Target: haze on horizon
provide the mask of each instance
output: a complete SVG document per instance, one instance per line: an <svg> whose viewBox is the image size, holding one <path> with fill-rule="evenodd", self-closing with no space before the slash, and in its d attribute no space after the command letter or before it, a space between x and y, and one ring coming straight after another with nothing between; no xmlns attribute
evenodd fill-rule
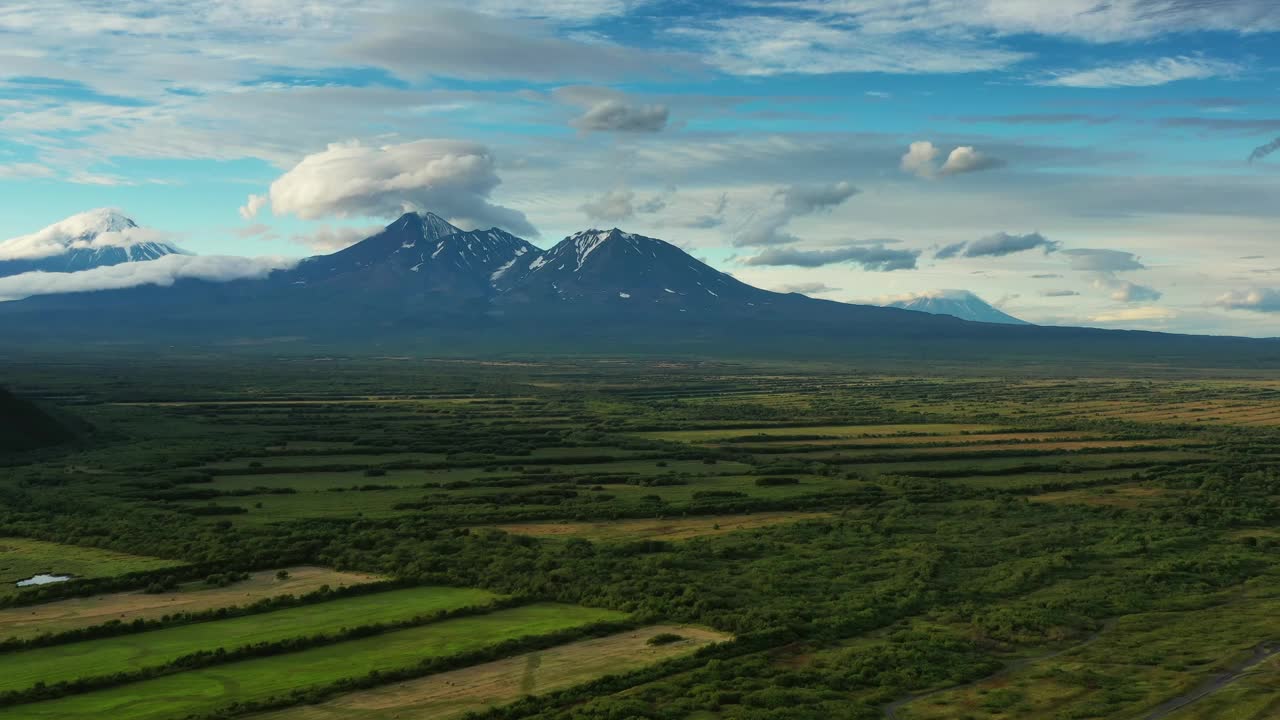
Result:
<svg viewBox="0 0 1280 720"><path fill-rule="evenodd" d="M760 1L696 5L658 0L369 2L17 0L0 9L0 239L21 238L90 208L116 207L143 226L149 238L206 256L302 256L333 251L365 237L407 210L435 211L464 228L499 226L544 248L584 227L618 227L671 242L752 285L866 303L957 288L974 292L1013 316L1038 323L1262 336L1279 336L1280 116L1277 69L1280 16L1271 0L974 0Z"/></svg>

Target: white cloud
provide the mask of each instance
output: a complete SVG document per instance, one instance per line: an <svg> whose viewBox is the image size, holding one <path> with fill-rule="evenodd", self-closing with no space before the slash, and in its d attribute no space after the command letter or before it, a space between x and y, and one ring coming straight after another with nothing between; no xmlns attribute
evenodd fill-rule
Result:
<svg viewBox="0 0 1280 720"><path fill-rule="evenodd" d="M902 171L927 179L964 174L1002 167L1006 162L978 151L972 146L958 146L951 151L940 168L937 164L937 160L942 150L929 141L917 141L910 144L908 150L901 158L899 166Z"/></svg>
<svg viewBox="0 0 1280 720"><path fill-rule="evenodd" d="M253 258L218 256L167 255L158 259L144 262L133 262L72 273L29 272L0 279L0 300L9 301L37 295L112 290L146 285L169 286L184 278L221 282L239 279L266 277L272 270L290 267L297 260L282 258Z"/></svg>
<svg viewBox="0 0 1280 720"><path fill-rule="evenodd" d="M1150 287L1104 275L1095 279L1093 284L1095 288L1110 291L1109 297L1114 301L1127 303L1156 301L1162 297L1163 293Z"/></svg>
<svg viewBox="0 0 1280 720"><path fill-rule="evenodd" d="M1127 63L1082 70L1057 72L1038 82L1045 85L1083 88L1150 87L1185 80L1204 79L1235 74L1241 70L1240 66L1229 62L1185 56L1160 58L1155 60L1139 60Z"/></svg>
<svg viewBox="0 0 1280 720"><path fill-rule="evenodd" d="M943 176L963 174L1002 167L1004 162L981 153L971 146L961 146L952 150L939 172Z"/></svg>
<svg viewBox="0 0 1280 720"><path fill-rule="evenodd" d="M141 243L155 242L164 243L172 239L169 234L137 226L114 209L102 208L76 214L33 233L13 238L0 243L0 260L37 259L61 254L69 250L111 247L127 247Z"/></svg>
<svg viewBox="0 0 1280 720"><path fill-rule="evenodd" d="M707 45L711 63L734 75L767 76L786 74L877 73L911 74L922 73L965 73L1003 69L1020 62L1027 55L962 38L942 36L925 39L887 35L868 31L855 25L826 19L802 19L772 16L738 16L715 21L706 26L678 29L671 32L701 41Z"/></svg>
<svg viewBox="0 0 1280 720"><path fill-rule="evenodd" d="M27 179L52 177L56 174L53 169L45 165L37 163L11 163L9 164L0 164L0 179Z"/></svg>
<svg viewBox="0 0 1280 720"><path fill-rule="evenodd" d="M1176 318L1178 314L1171 309L1153 306L1128 308L1104 311L1088 317L1091 322L1102 323L1126 323L1138 321L1162 321Z"/></svg>
<svg viewBox="0 0 1280 720"><path fill-rule="evenodd" d="M333 144L323 151L308 156L270 185L270 201L275 215L293 214L304 219L359 216L390 218L411 210L432 211L466 226L499 226L517 234L537 235L536 231L521 212L490 203L489 195L500 183L493 154L483 145L468 141L431 139L373 148L357 142Z"/></svg>
<svg viewBox="0 0 1280 720"><path fill-rule="evenodd" d="M885 35L924 33L965 36L983 32L999 35L1037 34L1100 43L1147 39L1162 34L1206 30L1252 33L1280 30L1280 19L1271 0L1053 0L850 0L787 0L777 3L792 8L806 8L826 16L837 15L860 26L864 32Z"/></svg>
<svg viewBox="0 0 1280 720"><path fill-rule="evenodd" d="M268 202L268 197L264 195L250 194L248 197L245 205L239 208L239 214L243 219L248 220L255 218L259 212Z"/></svg>
<svg viewBox="0 0 1280 720"><path fill-rule="evenodd" d="M292 241L305 246L318 254L328 254L339 251L376 234L384 228L382 226L354 227L343 227L326 225L318 228L309 233L296 234L291 237Z"/></svg>

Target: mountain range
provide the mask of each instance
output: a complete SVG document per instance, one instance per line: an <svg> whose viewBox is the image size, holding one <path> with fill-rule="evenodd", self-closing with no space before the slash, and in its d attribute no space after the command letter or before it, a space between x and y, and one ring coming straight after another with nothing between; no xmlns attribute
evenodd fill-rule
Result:
<svg viewBox="0 0 1280 720"><path fill-rule="evenodd" d="M1239 357L1278 358L1280 342L1012 324L1017 321L972 297L948 297L921 308L946 314L836 302L755 288L713 268L666 241L613 229L592 229L569 236L545 251L501 229L464 230L431 213L407 213L374 235L334 254L313 257L263 276L216 282L189 277L121 289L43 295L0 304L0 336L30 343L262 344L389 351L400 348L459 354L490 352L569 352L736 353L809 357L904 356L915 358L977 356L1000 349L1005 355L1118 354L1148 358L1228 351ZM132 226L113 218L111 228Z"/></svg>

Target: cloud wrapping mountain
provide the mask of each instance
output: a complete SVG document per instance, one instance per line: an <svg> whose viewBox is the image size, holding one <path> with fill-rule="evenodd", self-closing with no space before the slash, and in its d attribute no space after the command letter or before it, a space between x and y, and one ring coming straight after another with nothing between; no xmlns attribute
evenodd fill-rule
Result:
<svg viewBox="0 0 1280 720"><path fill-rule="evenodd" d="M494 156L486 146L475 142L441 139L427 139L396 145L372 147L356 142L332 144L325 150L308 156L270 185L270 201L274 214L293 214L303 219L358 216L395 217L408 210L431 208L459 223L482 227L499 226L519 234L538 235L523 213L489 202L490 193L500 184Z"/></svg>
<svg viewBox="0 0 1280 720"><path fill-rule="evenodd" d="M138 245L168 243L170 235L158 231L140 227L116 210L108 208L102 208L74 215L31 234L16 237L0 243L0 261L19 260L33 260L55 256L74 250L88 250L108 248L126 248Z"/></svg>
<svg viewBox="0 0 1280 720"><path fill-rule="evenodd" d="M168 255L155 260L127 263L70 273L46 272L32 272L0 278L0 300L8 301L41 295L101 291L127 288L145 285L170 286L179 280L187 278L219 282L251 278L264 278L274 270L291 267L298 260L285 258L251 258L228 256L206 256Z"/></svg>

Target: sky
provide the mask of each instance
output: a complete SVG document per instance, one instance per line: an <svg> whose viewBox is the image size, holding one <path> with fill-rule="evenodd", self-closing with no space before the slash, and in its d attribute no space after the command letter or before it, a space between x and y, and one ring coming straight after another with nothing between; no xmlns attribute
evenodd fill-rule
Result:
<svg viewBox="0 0 1280 720"><path fill-rule="evenodd" d="M1262 336L1280 336L1280 16L1273 0L817 0L471 0L463 4L417 0L39 0L6 0L0 7L0 239L23 236L80 211L111 206L197 255L302 256L335 251L412 209L433 211L467 227L503 227L545 248L581 229L617 227L666 240L750 284L850 302L875 302L942 289L970 290L1012 315L1038 323Z"/></svg>

